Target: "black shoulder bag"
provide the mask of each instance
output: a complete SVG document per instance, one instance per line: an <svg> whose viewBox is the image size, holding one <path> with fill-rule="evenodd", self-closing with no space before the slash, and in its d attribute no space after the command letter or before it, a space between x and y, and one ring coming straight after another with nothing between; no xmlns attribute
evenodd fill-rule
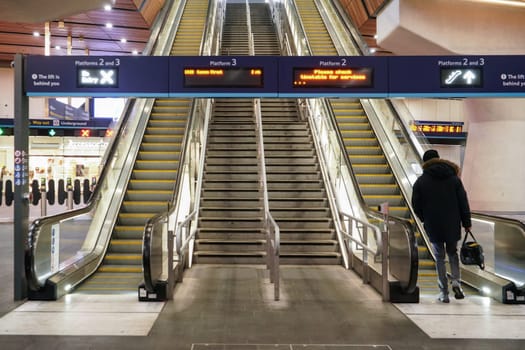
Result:
<svg viewBox="0 0 525 350"><path fill-rule="evenodd" d="M463 265L478 265L482 270L485 268L484 259L483 249L481 245L477 242L474 236L471 231L466 231L460 250L460 259ZM472 240L467 240L469 234L472 238Z"/></svg>

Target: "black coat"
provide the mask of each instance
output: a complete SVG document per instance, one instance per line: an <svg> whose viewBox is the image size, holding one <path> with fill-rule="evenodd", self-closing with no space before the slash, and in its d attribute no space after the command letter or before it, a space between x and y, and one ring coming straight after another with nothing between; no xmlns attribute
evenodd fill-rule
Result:
<svg viewBox="0 0 525 350"><path fill-rule="evenodd" d="M423 223L427 234L431 242L448 242L461 240L461 226L467 228L471 227L471 215L467 195L462 183L458 175L459 167L453 163L439 158L433 158L423 164L423 173L416 181L413 187L412 202L413 207L416 214Z"/></svg>

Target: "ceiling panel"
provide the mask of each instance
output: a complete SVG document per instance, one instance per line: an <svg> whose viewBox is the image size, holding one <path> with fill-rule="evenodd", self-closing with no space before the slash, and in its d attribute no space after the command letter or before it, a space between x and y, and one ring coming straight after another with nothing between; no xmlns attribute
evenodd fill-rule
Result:
<svg viewBox="0 0 525 350"><path fill-rule="evenodd" d="M71 37L73 55L83 55L88 53L92 55L130 55L133 51L142 52L150 36L150 27L132 0L118 0L113 2L113 7L111 11L107 11L100 7L95 10L90 10L64 18L53 18L49 20L51 39L51 55L65 55L69 35ZM0 65L7 66L13 59L15 53L30 54L44 54L44 44L45 22L32 23L26 22L10 22L0 20ZM19 1L20 7L25 8L29 5L24 1ZM3 13L2 19L10 18L9 13ZM112 28L106 27L107 23L112 23ZM35 32L40 33L38 37L34 36ZM60 46L60 50L55 49L55 46ZM6 0L1 0L1 5ZM120 41L126 39L125 43Z"/></svg>
<svg viewBox="0 0 525 350"><path fill-rule="evenodd" d="M83 8L84 10L63 18L50 17L51 49L51 55L65 55L69 34L72 39L72 54L77 55L128 55L135 51L142 52L150 35L149 25L138 10L133 0L100 1L88 0L23 0L0 0L0 9L3 21L0 21L0 66L8 66L16 53L29 54L44 54L44 40L45 22L9 22L4 19L18 19L20 11L31 13L41 10L43 2L51 8L61 3L69 13L73 8ZM383 6L386 0L341 0L342 4L353 18L354 23L358 24L362 34L370 47L377 47L374 37L376 29L375 18L366 12ZM106 11L102 8L102 4L112 2L113 11ZM113 24L112 28L105 27L108 22ZM34 37L33 32L38 32L40 36ZM66 3L77 3L72 7ZM54 48L60 45L60 51ZM127 42L120 42L124 37ZM89 10L94 7L98 9Z"/></svg>

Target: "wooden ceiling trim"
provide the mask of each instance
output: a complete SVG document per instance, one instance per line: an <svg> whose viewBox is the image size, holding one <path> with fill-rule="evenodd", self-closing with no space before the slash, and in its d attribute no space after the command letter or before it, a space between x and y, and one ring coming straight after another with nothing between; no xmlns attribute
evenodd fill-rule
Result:
<svg viewBox="0 0 525 350"><path fill-rule="evenodd" d="M348 15L352 19L354 23L358 28L369 19L367 11L363 3L359 0L340 0L341 4Z"/></svg>
<svg viewBox="0 0 525 350"><path fill-rule="evenodd" d="M380 10L385 6L388 1L386 0L363 0L364 4L365 5L368 12L369 16L375 18Z"/></svg>

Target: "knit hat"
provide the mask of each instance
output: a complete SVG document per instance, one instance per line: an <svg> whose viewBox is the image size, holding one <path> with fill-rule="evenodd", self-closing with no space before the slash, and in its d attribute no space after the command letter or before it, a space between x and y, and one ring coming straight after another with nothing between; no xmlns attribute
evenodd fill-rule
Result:
<svg viewBox="0 0 525 350"><path fill-rule="evenodd" d="M437 151L433 149L430 149L425 152L423 156L423 161L425 162L431 159L435 158L439 158L439 155Z"/></svg>

